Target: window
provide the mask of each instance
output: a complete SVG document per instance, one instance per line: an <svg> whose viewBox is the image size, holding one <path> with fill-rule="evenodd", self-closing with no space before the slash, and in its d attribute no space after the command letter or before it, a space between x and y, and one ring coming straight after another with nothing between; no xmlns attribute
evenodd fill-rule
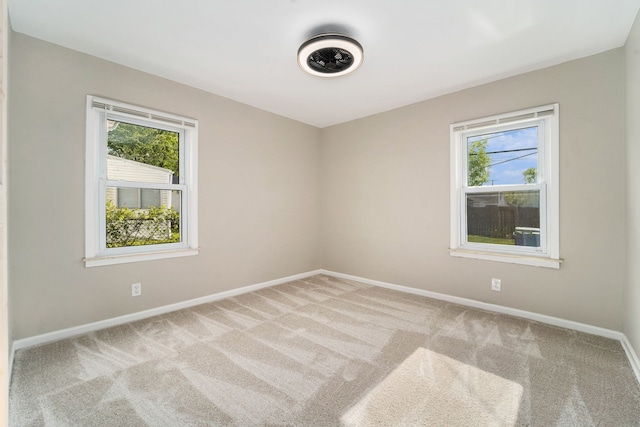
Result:
<svg viewBox="0 0 640 427"><path fill-rule="evenodd" d="M451 255L456 256L548 267L559 268L559 222L558 103L541 107L459 123L451 125Z"/></svg>
<svg viewBox="0 0 640 427"><path fill-rule="evenodd" d="M167 206L162 204L161 197L161 190L150 189L144 188L140 189L136 188L119 188L117 191L117 207L120 208L143 209L148 209L157 206Z"/></svg>
<svg viewBox="0 0 640 427"><path fill-rule="evenodd" d="M86 230L85 267L193 255L197 254L197 137L198 121L100 98L87 96L87 111L85 215Z"/></svg>

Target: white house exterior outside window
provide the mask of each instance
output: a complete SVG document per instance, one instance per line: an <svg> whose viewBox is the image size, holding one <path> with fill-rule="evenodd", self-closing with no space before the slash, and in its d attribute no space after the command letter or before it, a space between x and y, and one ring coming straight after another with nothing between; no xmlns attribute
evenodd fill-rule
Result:
<svg viewBox="0 0 640 427"><path fill-rule="evenodd" d="M197 120L87 95L85 213L86 234L84 263L86 267L195 255L198 253L197 186L197 160L198 124Z"/></svg>
<svg viewBox="0 0 640 427"><path fill-rule="evenodd" d="M505 114L452 124L450 129L451 137L451 233L450 252L452 256L498 261L554 268L559 268L561 262L559 255L559 105L553 104Z"/></svg>

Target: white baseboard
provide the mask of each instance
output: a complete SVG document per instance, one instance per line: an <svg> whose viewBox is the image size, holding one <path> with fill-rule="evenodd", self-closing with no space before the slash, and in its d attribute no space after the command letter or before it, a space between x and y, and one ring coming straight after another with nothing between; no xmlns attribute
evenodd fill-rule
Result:
<svg viewBox="0 0 640 427"><path fill-rule="evenodd" d="M622 334L621 343L626 353L630 363L639 382L640 382L640 359L634 349L630 342L626 336L626 335Z"/></svg>
<svg viewBox="0 0 640 427"><path fill-rule="evenodd" d="M16 351L15 347L14 342L9 342L9 357L7 373L8 373L7 379L8 383L8 386L10 386L12 376L15 352Z"/></svg>
<svg viewBox="0 0 640 427"><path fill-rule="evenodd" d="M94 331L127 323L186 308L231 297L296 280L307 278L322 273L321 269L308 272L243 287L169 305L91 323L30 337L13 341L11 355L11 367L13 364L13 358L15 351L25 348L67 338Z"/></svg>
<svg viewBox="0 0 640 427"><path fill-rule="evenodd" d="M379 281L335 272L327 270L320 270L320 273L338 278L346 279L412 294L490 311L514 316L536 321L551 325L587 333L612 339L619 340L626 353L638 381L640 383L640 360L626 336L621 332L563 319L531 312L454 296Z"/></svg>
<svg viewBox="0 0 640 427"><path fill-rule="evenodd" d="M78 326L14 341L11 346L9 366L9 378L11 378L15 351L25 348L75 336L85 333L155 316L190 307L231 297L277 285L321 274L359 282L403 292L499 313L510 315L608 338L619 340L627 355L636 377L640 383L640 360L628 339L622 332L615 331L590 325L536 313L439 293L379 281L320 269L248 286L178 303Z"/></svg>
<svg viewBox="0 0 640 427"><path fill-rule="evenodd" d="M623 333L590 325L536 313L483 302L424 290L410 287L393 284L365 278L325 270L321 270L322 274L373 285L403 292L467 306L494 312L516 316L548 324L591 334L619 340Z"/></svg>

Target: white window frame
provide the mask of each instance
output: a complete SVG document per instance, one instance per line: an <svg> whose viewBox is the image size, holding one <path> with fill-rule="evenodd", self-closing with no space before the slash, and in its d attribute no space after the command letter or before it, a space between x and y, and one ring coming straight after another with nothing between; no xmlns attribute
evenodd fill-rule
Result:
<svg viewBox="0 0 640 427"><path fill-rule="evenodd" d="M451 211L450 252L451 256L553 268L559 268L562 261L559 256L559 103L456 123L450 125L451 163ZM540 247L516 246L468 242L467 237L466 199L467 194L511 191L538 190L540 195ZM538 162L536 183L517 185L501 185L474 187L468 186L468 149L467 138L476 135L524 128L538 125Z"/></svg>
<svg viewBox="0 0 640 427"><path fill-rule="evenodd" d="M197 202L198 190L197 183L198 121L196 120L98 97L87 94L86 107L86 159L85 204L85 267L90 267L198 255L198 207ZM150 188L181 191L181 242L164 244L111 248L106 247L106 187ZM177 132L180 136L180 176L178 184L165 184L107 180L107 120L113 120Z"/></svg>

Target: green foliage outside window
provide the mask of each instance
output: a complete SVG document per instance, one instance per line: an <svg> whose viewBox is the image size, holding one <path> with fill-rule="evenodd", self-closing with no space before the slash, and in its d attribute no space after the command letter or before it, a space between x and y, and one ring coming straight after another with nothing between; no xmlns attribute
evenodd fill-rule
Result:
<svg viewBox="0 0 640 427"><path fill-rule="evenodd" d="M488 182L490 178L490 170L491 156L486 151L488 140L484 139L478 140L471 143L468 149L468 186L481 186Z"/></svg>
<svg viewBox="0 0 640 427"><path fill-rule="evenodd" d="M179 135L175 132L121 122L109 122L110 129L108 135L108 154L146 164L160 167L171 170L175 176L179 176Z"/></svg>
<svg viewBox="0 0 640 427"><path fill-rule="evenodd" d="M525 183L527 184L531 184L536 183L537 179L537 170L535 167L531 167L523 171L523 178Z"/></svg>
<svg viewBox="0 0 640 427"><path fill-rule="evenodd" d="M164 207L152 207L148 209L132 209L116 206L112 201L106 201L106 242L108 248L174 243L180 242L180 221L179 214L175 209Z"/></svg>

